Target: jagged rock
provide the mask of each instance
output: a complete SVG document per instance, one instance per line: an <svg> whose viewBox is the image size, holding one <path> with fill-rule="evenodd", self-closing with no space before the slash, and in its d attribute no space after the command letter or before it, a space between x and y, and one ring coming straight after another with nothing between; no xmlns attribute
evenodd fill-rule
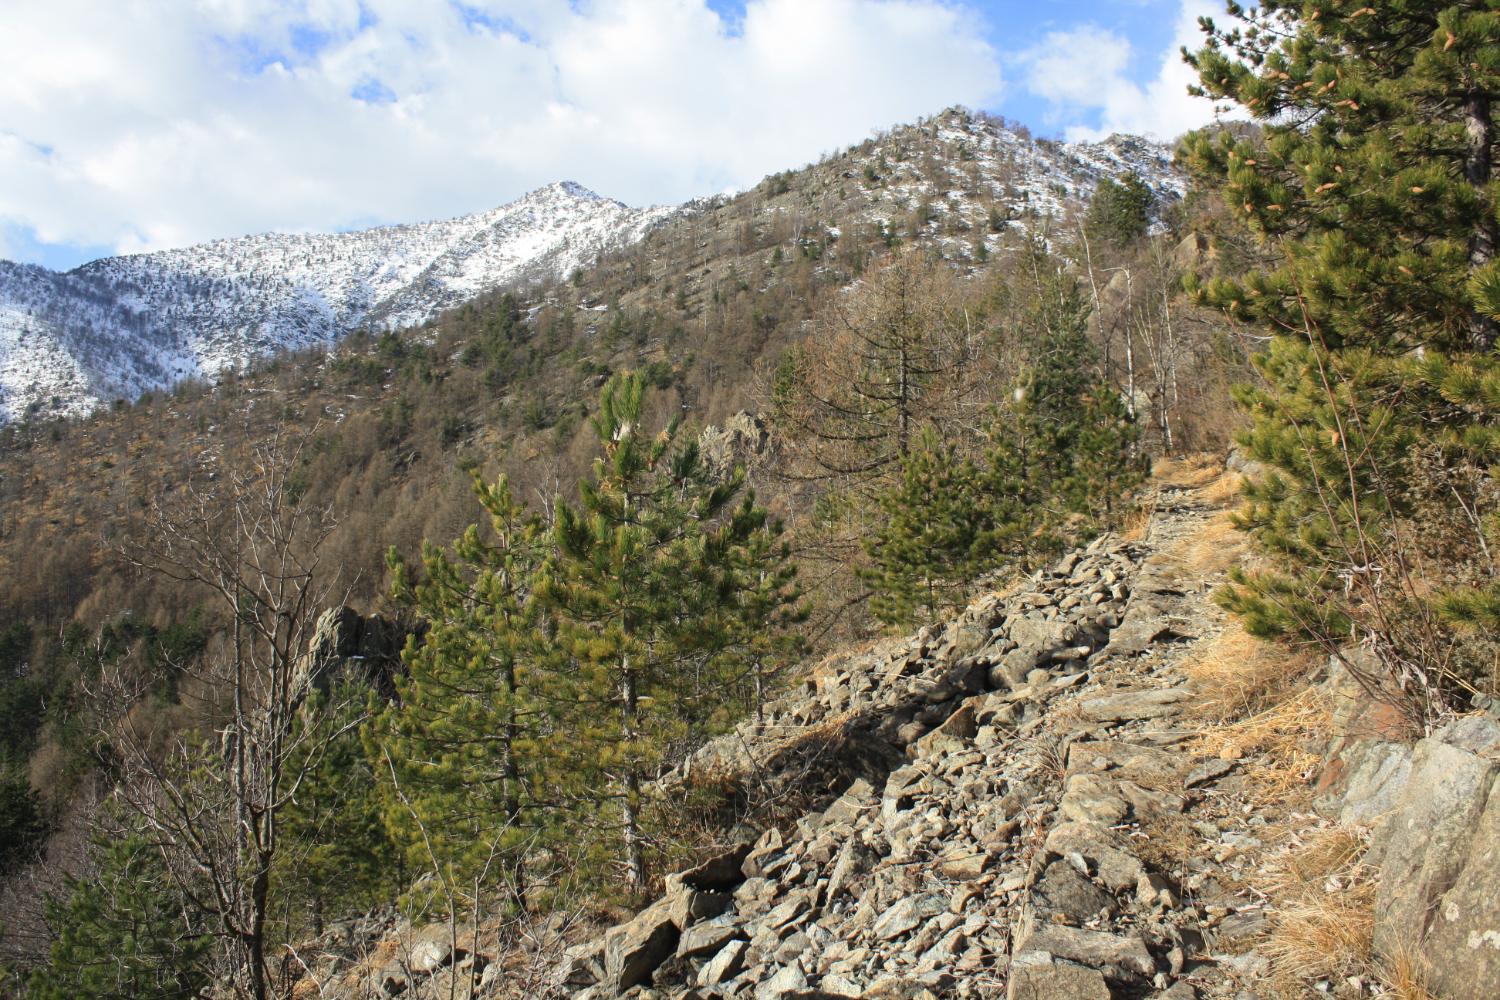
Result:
<svg viewBox="0 0 1500 1000"><path fill-rule="evenodd" d="M824 811L822 819L825 825L846 822L852 822L857 819L861 812L874 804L875 795L873 786L866 780L862 778L857 780Z"/></svg>
<svg viewBox="0 0 1500 1000"><path fill-rule="evenodd" d="M1394 810L1403 790L1412 774L1412 748L1389 741L1360 742L1345 749L1326 772L1320 787L1338 787L1314 800L1314 808L1348 826L1373 826Z"/></svg>
<svg viewBox="0 0 1500 1000"><path fill-rule="evenodd" d="M1184 237L1172 251L1173 266L1180 272L1196 271L1206 264L1212 253L1209 237L1205 234L1194 232Z"/></svg>
<svg viewBox="0 0 1500 1000"><path fill-rule="evenodd" d="M731 940L742 935L741 925L732 920L715 919L694 924L683 931L678 944L676 954L683 957L692 957L718 952Z"/></svg>
<svg viewBox="0 0 1500 1000"><path fill-rule="evenodd" d="M1168 608L1165 602L1145 596L1133 597L1124 617L1113 633L1103 652L1110 655L1123 656L1140 654L1155 643L1178 635L1173 623L1167 616Z"/></svg>
<svg viewBox="0 0 1500 1000"><path fill-rule="evenodd" d="M779 856L784 843L781 832L773 827L765 832L742 862L741 873L747 880L762 877L766 862Z"/></svg>
<svg viewBox="0 0 1500 1000"><path fill-rule="evenodd" d="M1211 759L1195 766L1183 782L1183 787L1189 789L1213 782L1227 774L1236 766L1234 761L1218 759Z"/></svg>
<svg viewBox="0 0 1500 1000"><path fill-rule="evenodd" d="M1032 901L1042 919L1050 921L1059 919L1073 925L1081 924L1103 912L1112 912L1115 908L1115 898L1084 877L1068 864L1058 861L1048 865L1033 888Z"/></svg>
<svg viewBox="0 0 1500 1000"><path fill-rule="evenodd" d="M605 951L605 984L620 993L649 979L652 972L675 951L679 938L679 928L672 918L672 898L668 897L645 909L628 923L612 929L606 936Z"/></svg>
<svg viewBox="0 0 1500 1000"><path fill-rule="evenodd" d="M714 425L706 426L700 434L699 446L707 462L716 469L727 469L749 456L763 452L770 435L764 421L759 417L742 410L729 417L722 430Z"/></svg>
<svg viewBox="0 0 1500 1000"><path fill-rule="evenodd" d="M755 991L755 1000L787 1000L804 992L808 987L808 979L800 964L795 961L784 966L768 979L760 984Z"/></svg>
<svg viewBox="0 0 1500 1000"><path fill-rule="evenodd" d="M1099 775L1086 773L1072 775L1066 780L1064 793L1059 803L1059 815L1074 822L1112 825L1123 821L1131 809L1124 798L1117 794L1117 783Z"/></svg>
<svg viewBox="0 0 1500 1000"><path fill-rule="evenodd" d="M371 686L383 697L393 697L396 673L400 668L400 655L406 641L408 631L379 615L363 616L347 605L326 609L317 619L306 650L298 662L293 687L304 695L314 690L325 691L337 680L351 677Z"/></svg>
<svg viewBox="0 0 1500 1000"><path fill-rule="evenodd" d="M439 969L463 958L467 953L461 946L455 953L452 930L445 924L430 924L412 937L407 948L406 964L412 972L422 975L430 975Z"/></svg>
<svg viewBox="0 0 1500 1000"><path fill-rule="evenodd" d="M1045 952L1017 955L1010 964L1006 1000L1111 1000L1112 994L1101 973L1097 970L1066 962L1058 962Z"/></svg>
<svg viewBox="0 0 1500 1000"><path fill-rule="evenodd" d="M1488 751L1500 738L1500 727L1487 720L1489 728L1468 726L1421 741L1413 751L1410 776L1390 816L1378 832L1374 852L1382 859L1376 906L1375 947L1386 955L1417 946L1431 968L1429 984L1438 995L1463 1000L1479 1000L1500 977L1500 901L1493 889L1500 872L1500 761L1446 741L1444 736Z"/></svg>
<svg viewBox="0 0 1500 1000"><path fill-rule="evenodd" d="M1124 936L1060 925L1045 925L1017 943L1018 950L1045 952L1053 956L1103 970L1116 978L1131 975L1149 978L1155 973L1155 962L1140 937Z"/></svg>
<svg viewBox="0 0 1500 1000"><path fill-rule="evenodd" d="M688 889L684 889L665 898L669 901L668 918L682 931L701 920L721 914L728 908L733 898L727 893L704 892Z"/></svg>
<svg viewBox="0 0 1500 1000"><path fill-rule="evenodd" d="M834 973L824 976L819 983L819 991L823 996L833 998L859 998L865 995L861 987L851 980L840 974Z"/></svg>
<svg viewBox="0 0 1500 1000"><path fill-rule="evenodd" d="M1177 905L1177 897L1171 885L1165 877L1156 873L1146 873L1137 882L1135 894L1138 905L1148 908L1169 908Z"/></svg>
<svg viewBox="0 0 1500 1000"><path fill-rule="evenodd" d="M742 867L750 852L750 845L740 845L728 851L707 860L693 868L669 877L669 889L674 881L690 888L704 891L717 892L732 889L744 879Z"/></svg>
<svg viewBox="0 0 1500 1000"><path fill-rule="evenodd" d="M1073 822L1062 822L1053 827L1045 840L1045 849L1050 855L1066 859L1075 864L1096 869L1089 873L1096 875L1107 887L1116 892L1132 890L1146 871L1139 859L1114 844L1107 831L1095 825Z"/></svg>
<svg viewBox="0 0 1500 1000"><path fill-rule="evenodd" d="M917 741L912 748L915 756L934 756L945 753L957 753L967 748L977 732L976 714L973 706L965 704L952 713L941 725Z"/></svg>
<svg viewBox="0 0 1500 1000"><path fill-rule="evenodd" d="M862 844L856 841L849 841L843 845L832 868L826 890L826 898L832 900L845 890L856 877L868 869L873 859L872 853Z"/></svg>
<svg viewBox="0 0 1500 1000"><path fill-rule="evenodd" d="M956 661L973 655L983 648L990 640L989 630L977 624L969 623L958 627L954 634L951 658Z"/></svg>
<svg viewBox="0 0 1500 1000"><path fill-rule="evenodd" d="M1029 615L1020 617L1014 616L1007 624L1009 637L1020 649L1036 651L1042 658L1048 657L1055 651L1071 646L1078 633L1077 627L1065 621L1043 619Z"/></svg>
<svg viewBox="0 0 1500 1000"><path fill-rule="evenodd" d="M699 985L706 988L713 987L734 977L743 969L745 956L749 946L745 940L733 940L726 944L702 969L698 978Z"/></svg>
<svg viewBox="0 0 1500 1000"><path fill-rule="evenodd" d="M596 940L568 948L564 954L564 959L556 977L560 984L566 986L590 986L602 980L606 974L603 962L603 940Z"/></svg>
<svg viewBox="0 0 1500 1000"><path fill-rule="evenodd" d="M934 895L905 897L886 910L875 923L872 929L875 935L884 940L889 940L910 932L930 917L942 912L947 908L946 901Z"/></svg>
<svg viewBox="0 0 1500 1000"><path fill-rule="evenodd" d="M980 877L988 866L991 859L990 852L972 847L961 847L950 850L937 861L936 867L945 877L960 881L968 881Z"/></svg>

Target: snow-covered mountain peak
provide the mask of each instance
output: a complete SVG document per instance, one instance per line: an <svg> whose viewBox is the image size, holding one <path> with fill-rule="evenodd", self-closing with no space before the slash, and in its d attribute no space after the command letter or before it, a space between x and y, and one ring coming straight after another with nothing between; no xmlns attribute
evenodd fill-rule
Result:
<svg viewBox="0 0 1500 1000"><path fill-rule="evenodd" d="M95 260L65 273L0 260L0 420L86 412L108 399L127 398L192 377L210 378L269 353L330 343L354 329L415 326L488 290L567 274L605 252L635 242L672 213L671 208L634 209L563 180L489 211L450 219L332 234L262 234L214 241L191 247Z"/></svg>

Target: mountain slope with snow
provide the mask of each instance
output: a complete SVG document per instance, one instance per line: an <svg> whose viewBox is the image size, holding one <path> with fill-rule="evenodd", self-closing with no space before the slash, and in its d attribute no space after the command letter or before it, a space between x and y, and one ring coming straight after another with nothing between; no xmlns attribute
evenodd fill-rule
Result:
<svg viewBox="0 0 1500 1000"><path fill-rule="evenodd" d="M64 273L0 260L0 419L79 414L111 399L128 398L193 377L208 378L277 351L329 344L353 329L413 326L489 290L567 274L605 252L631 244L672 213L672 209L633 209L567 182L551 185L492 211L437 222L392 226L339 234L263 234L154 253L102 259Z"/></svg>
<svg viewBox="0 0 1500 1000"><path fill-rule="evenodd" d="M636 293L649 296L671 286L687 297L712 295L711 285L750 263L718 244L739 242L740 227L786 233L788 251L835 246L841 229L852 226L884 233L888 243L914 238L952 261L976 264L1006 245L1012 231L1048 231L1038 220L1076 217L1101 179L1133 171L1167 204L1185 188L1166 148L1132 136L1113 136L1100 143L1062 143L1036 138L1002 120L956 108L885 133L798 171L776 174L743 195L708 198L677 208L633 209L569 183L556 183L493 211L442 221L327 235L268 234L221 240L188 248L98 260L65 273L0 260L0 421L81 414L113 399L131 399L189 378L208 378L279 351L330 345L351 330L412 327L492 289L566 276L614 250L638 245L643 259Z"/></svg>

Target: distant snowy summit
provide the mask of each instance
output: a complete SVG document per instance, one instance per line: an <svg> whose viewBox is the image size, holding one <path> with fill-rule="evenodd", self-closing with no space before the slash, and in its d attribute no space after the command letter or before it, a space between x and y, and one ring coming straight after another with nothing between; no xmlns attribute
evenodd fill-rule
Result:
<svg viewBox="0 0 1500 1000"><path fill-rule="evenodd" d="M566 275L604 253L636 242L676 210L666 208L634 209L569 182L551 184L495 210L437 222L391 226L339 234L268 234L220 240L188 248L97 260L65 273L0 260L0 421L84 413L109 400L126 399L194 377L214 378L221 371L276 352L330 344L353 329L413 326L491 289Z"/></svg>

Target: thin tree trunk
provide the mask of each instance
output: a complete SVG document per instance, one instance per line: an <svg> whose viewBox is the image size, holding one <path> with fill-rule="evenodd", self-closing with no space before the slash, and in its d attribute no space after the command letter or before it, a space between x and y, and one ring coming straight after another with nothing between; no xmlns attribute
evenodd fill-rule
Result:
<svg viewBox="0 0 1500 1000"><path fill-rule="evenodd" d="M270 872L270 855L263 851L257 862L257 869L252 883L250 924L247 942L252 995L257 1000L269 1000L265 959L265 918L269 894Z"/></svg>
<svg viewBox="0 0 1500 1000"><path fill-rule="evenodd" d="M1167 384L1164 390L1163 411L1164 434L1169 454L1173 449L1170 413L1179 406L1180 401L1179 386L1177 374L1177 351L1175 333L1172 321L1169 292L1163 287L1162 297L1164 329L1166 335L1165 356Z"/></svg>
<svg viewBox="0 0 1500 1000"><path fill-rule="evenodd" d="M1125 333L1127 388L1127 411L1132 422L1137 419L1136 404L1136 388L1133 335L1131 323L1127 320L1125 327ZM1125 271L1127 282L1127 302L1133 299L1133 285L1130 270Z"/></svg>
<svg viewBox="0 0 1500 1000"><path fill-rule="evenodd" d="M518 790L520 782L519 770L514 751L514 745L518 727L516 708L516 673L514 663L507 662L504 671L504 680L508 701L508 705L502 751L503 794L506 825L508 829L518 827L521 820L521 808ZM512 889L521 909L525 910L527 890L525 879L524 856L518 851L511 863Z"/></svg>
<svg viewBox="0 0 1500 1000"><path fill-rule="evenodd" d="M1483 192L1492 177L1492 146L1494 141L1491 98L1488 93L1475 91L1467 95L1465 106L1467 145L1465 161L1465 179L1480 195L1481 212L1470 245L1470 271L1484 267L1494 259L1498 237L1493 207L1488 204ZM1491 317L1476 313L1472 321L1471 338L1476 349L1488 350L1500 339L1500 325Z"/></svg>
<svg viewBox="0 0 1500 1000"><path fill-rule="evenodd" d="M646 874L638 807L640 791L640 777L632 764L627 763L623 782L624 790L623 824L626 853L627 877L632 890L639 893L645 890ZM627 654L622 659L622 693L626 741L635 740L638 697L636 679Z"/></svg>
<svg viewBox="0 0 1500 1000"><path fill-rule="evenodd" d="M1113 358L1112 354L1113 338L1106 336L1099 291L1092 263L1091 248L1084 227L1080 226L1079 233L1085 252L1086 269L1089 281L1093 310L1093 314L1103 347L1103 359L1104 369L1107 375L1111 371Z"/></svg>
<svg viewBox="0 0 1500 1000"><path fill-rule="evenodd" d="M910 388L910 366L907 347L903 340L899 355L898 449L903 471L906 459L909 453Z"/></svg>
<svg viewBox="0 0 1500 1000"><path fill-rule="evenodd" d="M756 727L758 733L764 726L764 678L761 660L758 656L754 662L754 692Z"/></svg>

